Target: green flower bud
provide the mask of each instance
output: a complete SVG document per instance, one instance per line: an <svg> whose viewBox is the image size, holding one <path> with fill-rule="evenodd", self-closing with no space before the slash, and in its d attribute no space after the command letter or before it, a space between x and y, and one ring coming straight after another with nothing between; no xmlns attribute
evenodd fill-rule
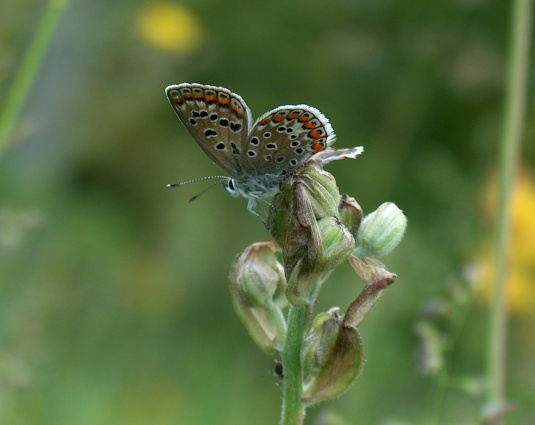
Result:
<svg viewBox="0 0 535 425"><path fill-rule="evenodd" d="M267 353L280 352L284 346L286 333L286 323L282 309L287 303L284 294L286 283L283 267L277 260L275 253L280 251L277 245L272 241L255 243L238 255L233 264L230 275L232 299L236 312L257 344Z"/></svg>
<svg viewBox="0 0 535 425"><path fill-rule="evenodd" d="M269 218L270 228L273 236L279 243L283 250L284 266L288 283L287 298L294 305L302 305L311 301L311 296L332 270L347 259L354 247L354 239L350 233L338 220L338 208L340 196L333 176L314 163L310 163L293 172L282 184L281 191L273 200Z"/></svg>
<svg viewBox="0 0 535 425"><path fill-rule="evenodd" d="M393 203L384 203L375 211L364 218L359 229L356 240L356 247L353 254L359 258L372 257L383 257L392 251L400 242L403 237L407 225L407 221L406 217L400 209Z"/></svg>
<svg viewBox="0 0 535 425"><path fill-rule="evenodd" d="M315 376L319 374L321 370L327 362L331 351L338 337L338 332L340 316L338 307L332 307L329 311L318 314L314 319L309 332L303 344L302 353L302 361L305 376L311 374Z"/></svg>
<svg viewBox="0 0 535 425"><path fill-rule="evenodd" d="M340 199L339 210L341 223L344 224L356 239L358 231L363 217L363 213L361 208L354 198L351 197L346 194L343 194Z"/></svg>
<svg viewBox="0 0 535 425"><path fill-rule="evenodd" d="M354 239L348 229L344 226L334 217L327 217L319 220L318 225L321 237L322 244L320 254L318 257L318 266L322 269L333 269L346 261L354 248Z"/></svg>
<svg viewBox="0 0 535 425"><path fill-rule="evenodd" d="M305 244L301 245L291 242L284 247L285 270L288 283L286 295L290 303L294 305L302 305L311 301L312 296L334 268L347 261L354 247L354 239L346 227L340 224L337 218L331 217L325 217L316 222L312 222L308 239Z"/></svg>
<svg viewBox="0 0 535 425"><path fill-rule="evenodd" d="M334 177L329 173L320 168L316 163L310 163L293 172L282 184L281 190L273 199L268 219L268 226L274 239L283 247L287 238L286 234L290 227L295 226L294 221L298 220L300 224L307 226L310 220L331 216L338 216L338 207L340 196Z"/></svg>
<svg viewBox="0 0 535 425"><path fill-rule="evenodd" d="M339 316L337 307L327 312L319 314L315 319L303 346L304 385L302 399L306 403L313 404L335 398L344 393L355 381L363 365L363 349L362 342L359 332L354 328L344 328L343 323L343 317Z"/></svg>
<svg viewBox="0 0 535 425"><path fill-rule="evenodd" d="M311 206L316 218L329 217L338 217L338 207L340 198L340 194L334 178L331 174L324 170L318 165L314 163L309 163L297 175L309 194L309 198Z"/></svg>

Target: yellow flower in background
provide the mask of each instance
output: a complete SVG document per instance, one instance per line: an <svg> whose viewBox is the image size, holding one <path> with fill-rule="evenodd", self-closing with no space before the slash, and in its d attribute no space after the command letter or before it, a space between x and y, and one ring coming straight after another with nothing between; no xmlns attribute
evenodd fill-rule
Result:
<svg viewBox="0 0 535 425"><path fill-rule="evenodd" d="M535 314L535 181L532 174L527 170L522 170L516 179L513 194L511 216L511 237L509 251L509 273L507 285L507 291L508 303L511 313L524 314ZM492 255L488 253L482 262L483 266L482 271L478 278L481 298L486 301L490 299L495 270ZM489 184L485 204L485 209L491 219L495 220L497 200L497 187L496 178L493 178Z"/></svg>
<svg viewBox="0 0 535 425"><path fill-rule="evenodd" d="M197 17L189 10L183 6L172 3L160 2L149 4L140 11L138 21L138 30L144 40L149 44L155 47L169 52L181 54L186 54L191 52L198 48L202 42L203 34L201 25Z"/></svg>

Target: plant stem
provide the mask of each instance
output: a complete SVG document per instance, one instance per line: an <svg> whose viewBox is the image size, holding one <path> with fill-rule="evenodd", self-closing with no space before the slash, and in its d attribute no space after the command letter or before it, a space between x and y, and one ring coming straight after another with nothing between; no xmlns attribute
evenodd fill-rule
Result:
<svg viewBox="0 0 535 425"><path fill-rule="evenodd" d="M505 405L505 373L507 316L506 299L506 286L508 267L508 256L512 194L519 158L520 147L523 134L526 102L527 80L529 64L531 15L532 15L532 0L514 0L512 11L510 55L508 62L506 94L503 129L500 155L497 223L495 239L495 254L496 274L492 306L490 313L490 331L488 343L488 385L486 423L503 424L503 416Z"/></svg>
<svg viewBox="0 0 535 425"><path fill-rule="evenodd" d="M282 357L284 372L284 380L283 403L281 421L281 425L302 425L305 415L305 405L301 402L302 384L301 349L308 318L309 314L309 305L303 306L291 306L289 311L287 336L286 343Z"/></svg>
<svg viewBox="0 0 535 425"><path fill-rule="evenodd" d="M28 50L23 60L19 70L9 90L6 95L4 104L0 113L0 154L4 149L17 117L22 107L41 64L50 41L58 25L60 19L70 0L50 0Z"/></svg>

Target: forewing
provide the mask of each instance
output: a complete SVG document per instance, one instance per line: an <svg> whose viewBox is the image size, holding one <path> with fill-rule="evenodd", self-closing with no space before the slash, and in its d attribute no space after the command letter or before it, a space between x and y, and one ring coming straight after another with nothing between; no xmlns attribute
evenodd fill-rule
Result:
<svg viewBox="0 0 535 425"><path fill-rule="evenodd" d="M283 174L288 170L307 161L313 155L324 150L333 144L335 140L335 134L327 118L318 109L305 105L284 105L270 111L263 115L255 122L243 149L240 162L245 173L252 175L278 175Z"/></svg>
<svg viewBox="0 0 535 425"><path fill-rule="evenodd" d="M167 96L178 117L198 144L211 159L217 165L234 178L240 170L239 164L241 149L247 138L252 120L250 110L240 96L225 88L192 83L183 83L178 85L169 85L165 90Z"/></svg>

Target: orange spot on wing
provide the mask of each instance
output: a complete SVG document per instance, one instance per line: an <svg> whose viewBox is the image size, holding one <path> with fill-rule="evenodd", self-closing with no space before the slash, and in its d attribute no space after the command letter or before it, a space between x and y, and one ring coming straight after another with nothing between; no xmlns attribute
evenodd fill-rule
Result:
<svg viewBox="0 0 535 425"><path fill-rule="evenodd" d="M204 99L204 93L200 92L195 92L193 96L195 100L200 100Z"/></svg>
<svg viewBox="0 0 535 425"><path fill-rule="evenodd" d="M173 102L174 102L179 105L182 105L184 102L184 100L182 96L178 95L174 95L172 98Z"/></svg>
<svg viewBox="0 0 535 425"><path fill-rule="evenodd" d="M317 152L323 150L324 148L324 147L323 143L315 140L316 141L313 141L311 145L313 150Z"/></svg>
<svg viewBox="0 0 535 425"><path fill-rule="evenodd" d="M269 116L268 118L265 118L258 123L258 124L263 126L267 124L270 120Z"/></svg>
<svg viewBox="0 0 535 425"><path fill-rule="evenodd" d="M308 133L309 136L315 139L319 139L322 135L322 134L321 130L313 130Z"/></svg>
<svg viewBox="0 0 535 425"><path fill-rule="evenodd" d="M215 94L208 93L210 94L206 94L205 99L207 103L212 103L216 101L216 97Z"/></svg>
<svg viewBox="0 0 535 425"><path fill-rule="evenodd" d="M303 114L299 116L298 120L302 122L306 122L310 120L311 118L310 116Z"/></svg>
<svg viewBox="0 0 535 425"><path fill-rule="evenodd" d="M186 100L190 100L193 99L193 96L191 92L186 92L185 94L184 92L184 97Z"/></svg>
<svg viewBox="0 0 535 425"><path fill-rule="evenodd" d="M299 116L299 112L293 111L295 112L292 112L286 117L290 120L292 120L298 117Z"/></svg>
<svg viewBox="0 0 535 425"><path fill-rule="evenodd" d="M220 95L218 101L220 105L228 106L230 102L230 98L225 95Z"/></svg>
<svg viewBox="0 0 535 425"><path fill-rule="evenodd" d="M307 122L302 126L307 129L312 129L316 128L316 124L315 124L311 121Z"/></svg>
<svg viewBox="0 0 535 425"><path fill-rule="evenodd" d="M273 116L272 120L277 123L283 121L286 115L283 113L277 113L277 114Z"/></svg>
<svg viewBox="0 0 535 425"><path fill-rule="evenodd" d="M233 103L231 105L231 109L238 117L242 117L243 115L243 109L241 108L237 105Z"/></svg>

